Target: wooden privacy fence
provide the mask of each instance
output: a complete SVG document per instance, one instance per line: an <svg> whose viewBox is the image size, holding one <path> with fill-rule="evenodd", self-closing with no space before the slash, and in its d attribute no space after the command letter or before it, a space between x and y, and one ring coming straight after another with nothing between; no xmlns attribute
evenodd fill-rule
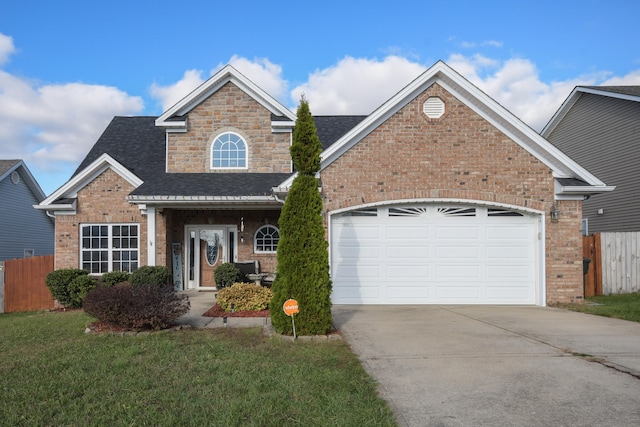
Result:
<svg viewBox="0 0 640 427"><path fill-rule="evenodd" d="M583 257L588 263L588 269L584 277L584 285L585 297L588 297L598 295L602 295L602 286L600 242L600 234L593 234L595 235L583 236Z"/></svg>
<svg viewBox="0 0 640 427"><path fill-rule="evenodd" d="M640 232L605 232L583 237L583 256L591 260L589 271L585 278L585 296L635 293L640 292Z"/></svg>
<svg viewBox="0 0 640 427"><path fill-rule="evenodd" d="M54 255L41 256L18 259L4 261L4 313L32 311L55 308L54 300L46 284L46 277L50 272L54 271Z"/></svg>

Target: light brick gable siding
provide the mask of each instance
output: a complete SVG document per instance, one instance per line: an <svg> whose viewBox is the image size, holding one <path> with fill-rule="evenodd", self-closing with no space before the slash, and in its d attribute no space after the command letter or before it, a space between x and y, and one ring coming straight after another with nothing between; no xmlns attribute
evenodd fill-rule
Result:
<svg viewBox="0 0 640 427"><path fill-rule="evenodd" d="M551 170L532 155L440 86L435 83L325 169L321 175L324 200L326 212L372 203L394 200L429 199L451 199L474 200L518 206L549 212L554 199L554 182ZM580 233L581 221L580 202L558 202L562 214L560 221L551 223L547 214L546 235L547 302L574 302L582 296L582 275ZM431 96L437 96L445 102L445 115L438 119L429 119L422 112L423 102Z"/></svg>
<svg viewBox="0 0 640 427"><path fill-rule="evenodd" d="M226 131L235 132L244 138L248 147L248 169L235 172L288 173L292 171L289 150L291 133L273 133L271 129L271 112L232 83L228 83L188 113L188 129L186 133L168 133L167 172L193 173L218 172L210 168L211 145L217 136ZM224 171L220 172L234 172L233 170Z"/></svg>

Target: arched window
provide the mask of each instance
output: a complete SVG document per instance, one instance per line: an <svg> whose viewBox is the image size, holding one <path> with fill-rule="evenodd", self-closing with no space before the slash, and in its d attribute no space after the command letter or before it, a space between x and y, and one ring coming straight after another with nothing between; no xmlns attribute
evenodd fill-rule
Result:
<svg viewBox="0 0 640 427"><path fill-rule="evenodd" d="M277 249L278 242L280 237L278 228L272 225L266 225L259 228L255 234L254 243L254 253L275 253Z"/></svg>
<svg viewBox="0 0 640 427"><path fill-rule="evenodd" d="M230 169L247 168L247 149L246 144L242 137L237 134L229 132L219 135L213 142L211 150L211 169Z"/></svg>

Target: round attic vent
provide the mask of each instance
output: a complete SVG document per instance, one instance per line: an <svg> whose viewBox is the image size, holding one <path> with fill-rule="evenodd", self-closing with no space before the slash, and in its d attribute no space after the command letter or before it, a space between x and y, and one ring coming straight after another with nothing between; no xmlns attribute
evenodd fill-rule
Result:
<svg viewBox="0 0 640 427"><path fill-rule="evenodd" d="M445 110L445 105L443 101L438 97L430 97L424 102L423 107L423 111L426 116L430 118L435 119L440 118L444 114Z"/></svg>
<svg viewBox="0 0 640 427"><path fill-rule="evenodd" d="M13 171L10 176L11 180L13 184L18 184L20 181L20 176L18 172L17 171Z"/></svg>

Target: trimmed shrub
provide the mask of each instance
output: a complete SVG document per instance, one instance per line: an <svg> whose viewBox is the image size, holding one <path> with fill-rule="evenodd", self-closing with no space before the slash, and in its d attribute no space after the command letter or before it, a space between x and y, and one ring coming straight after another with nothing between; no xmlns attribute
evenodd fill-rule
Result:
<svg viewBox="0 0 640 427"><path fill-rule="evenodd" d="M218 292L217 301L220 306L227 312L231 312L231 304L234 304L235 311L260 311L269 308L269 304L273 296L272 291L268 288L263 287L259 285L247 283L235 283L230 287L224 288Z"/></svg>
<svg viewBox="0 0 640 427"><path fill-rule="evenodd" d="M81 305L75 305L74 301L77 300L76 295L71 292L70 285L73 280L78 277L84 275L88 275L88 271L80 269L66 268L68 269L59 269L49 273L46 277L46 284L54 298L62 305L69 308L77 308Z"/></svg>
<svg viewBox="0 0 640 427"><path fill-rule="evenodd" d="M83 301L88 293L96 287L97 283L97 279L88 275L80 275L72 280L68 287L71 304L70 308L79 308L83 306Z"/></svg>
<svg viewBox="0 0 640 427"><path fill-rule="evenodd" d="M172 275L166 266L142 266L131 274L129 282L135 286L146 284L150 284L158 286L163 286L171 283Z"/></svg>
<svg viewBox="0 0 640 427"><path fill-rule="evenodd" d="M129 281L131 274L127 272L123 271L115 271L111 272L105 273L101 276L101 281L105 283L108 286L113 286L117 284Z"/></svg>
<svg viewBox="0 0 640 427"><path fill-rule="evenodd" d="M180 295L175 292L172 285L143 284L134 286L126 282L112 287L100 287L89 292L84 301L84 311L88 314L103 322L130 329L163 329L168 327L181 316L188 312L190 305L187 295Z"/></svg>
<svg viewBox="0 0 640 427"><path fill-rule="evenodd" d="M215 269L214 274L217 289L221 289L229 287L238 282L243 282L244 276L238 268L232 263L223 263Z"/></svg>

